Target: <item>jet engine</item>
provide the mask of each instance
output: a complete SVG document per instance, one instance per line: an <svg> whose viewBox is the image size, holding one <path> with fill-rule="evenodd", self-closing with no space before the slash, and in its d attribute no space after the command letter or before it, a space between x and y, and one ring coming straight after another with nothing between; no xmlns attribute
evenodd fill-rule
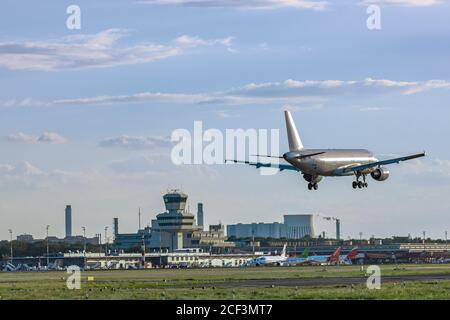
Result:
<svg viewBox="0 0 450 320"><path fill-rule="evenodd" d="M312 183L316 183L320 182L323 178L322 176L315 176L308 174L303 174L303 178L308 182Z"/></svg>
<svg viewBox="0 0 450 320"><path fill-rule="evenodd" d="M387 179L388 179L389 175L389 170L388 170L384 168L378 168L371 172L371 174L372 178L378 181L383 181Z"/></svg>

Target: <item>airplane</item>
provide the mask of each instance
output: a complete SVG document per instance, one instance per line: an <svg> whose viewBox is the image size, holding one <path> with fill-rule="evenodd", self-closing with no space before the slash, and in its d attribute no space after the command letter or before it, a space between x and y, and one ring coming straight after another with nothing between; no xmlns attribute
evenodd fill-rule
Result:
<svg viewBox="0 0 450 320"><path fill-rule="evenodd" d="M339 264L343 264L350 265L354 262L351 261L358 255L357 248L353 248L346 256L340 256L339 263Z"/></svg>
<svg viewBox="0 0 450 320"><path fill-rule="evenodd" d="M290 111L284 111L289 147L289 151L280 156L270 155L254 155L258 157L266 157L283 159L290 164L267 163L236 160L225 160L225 162L244 163L258 168L263 167L270 167L278 169L279 171L290 170L300 172L308 183L308 190L318 190L318 183L325 177L355 176L355 181L352 182L353 189L369 187L366 178L368 174L376 181L383 181L389 178L390 172L385 166L391 164L409 160L425 156L425 152L380 161L369 150L363 149L310 149L304 148Z"/></svg>
<svg viewBox="0 0 450 320"><path fill-rule="evenodd" d="M338 264L340 261L341 247L339 247L330 255L316 255L310 256L301 264L308 265L329 265Z"/></svg>
<svg viewBox="0 0 450 320"><path fill-rule="evenodd" d="M304 254L300 257L293 258L289 258L288 261L290 265L318 265L335 264L339 263L340 264L345 264L347 265L352 264L352 259L356 257L358 253L356 248L352 249L348 254L344 256L340 255L341 248L337 248L337 250L331 255L319 255L307 256L309 255L304 256Z"/></svg>
<svg viewBox="0 0 450 320"><path fill-rule="evenodd" d="M308 258L310 249L307 247L306 246L301 256L299 257L289 257L287 261L289 265L296 265L296 264L304 262Z"/></svg>
<svg viewBox="0 0 450 320"><path fill-rule="evenodd" d="M258 266L265 265L276 265L280 266L286 263L288 259L286 252L287 243L283 247L281 254L277 256L271 256L269 255L256 258L251 261L251 264Z"/></svg>

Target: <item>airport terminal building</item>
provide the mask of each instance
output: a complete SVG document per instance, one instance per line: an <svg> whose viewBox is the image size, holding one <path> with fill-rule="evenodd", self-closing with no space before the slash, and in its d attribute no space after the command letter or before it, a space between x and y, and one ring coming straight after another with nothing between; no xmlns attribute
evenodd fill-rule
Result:
<svg viewBox="0 0 450 320"><path fill-rule="evenodd" d="M313 214L288 214L283 216L283 223L276 222L270 223L256 223L244 224L240 223L227 226L227 237L244 238L249 238L253 237L260 238L271 238L278 239L282 238L295 239L300 239L306 236L313 237L315 236L313 222Z"/></svg>

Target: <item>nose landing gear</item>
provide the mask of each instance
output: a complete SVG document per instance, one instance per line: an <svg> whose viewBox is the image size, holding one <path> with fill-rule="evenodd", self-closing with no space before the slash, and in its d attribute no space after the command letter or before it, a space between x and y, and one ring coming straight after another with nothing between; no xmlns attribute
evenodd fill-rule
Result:
<svg viewBox="0 0 450 320"><path fill-rule="evenodd" d="M352 184L353 189L359 188L359 189L368 187L368 183L366 181L366 174L356 173L356 181L353 181ZM359 179L362 175L363 179L363 181L359 181Z"/></svg>

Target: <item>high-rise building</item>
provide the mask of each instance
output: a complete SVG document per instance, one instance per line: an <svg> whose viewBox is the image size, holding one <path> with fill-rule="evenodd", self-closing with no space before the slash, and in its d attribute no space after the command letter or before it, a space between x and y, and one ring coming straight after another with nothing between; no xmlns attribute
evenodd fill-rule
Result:
<svg viewBox="0 0 450 320"><path fill-rule="evenodd" d="M315 236L314 228L313 223L313 214L293 214L291 215L284 215L284 234L281 236L291 239L300 239L306 236L313 237Z"/></svg>
<svg viewBox="0 0 450 320"><path fill-rule="evenodd" d="M72 235L72 210L71 205L67 205L65 209L65 236L67 237L71 237Z"/></svg>
<svg viewBox="0 0 450 320"><path fill-rule="evenodd" d="M197 225L203 228L204 224L204 218L203 207L203 203L198 203L197 218Z"/></svg>

